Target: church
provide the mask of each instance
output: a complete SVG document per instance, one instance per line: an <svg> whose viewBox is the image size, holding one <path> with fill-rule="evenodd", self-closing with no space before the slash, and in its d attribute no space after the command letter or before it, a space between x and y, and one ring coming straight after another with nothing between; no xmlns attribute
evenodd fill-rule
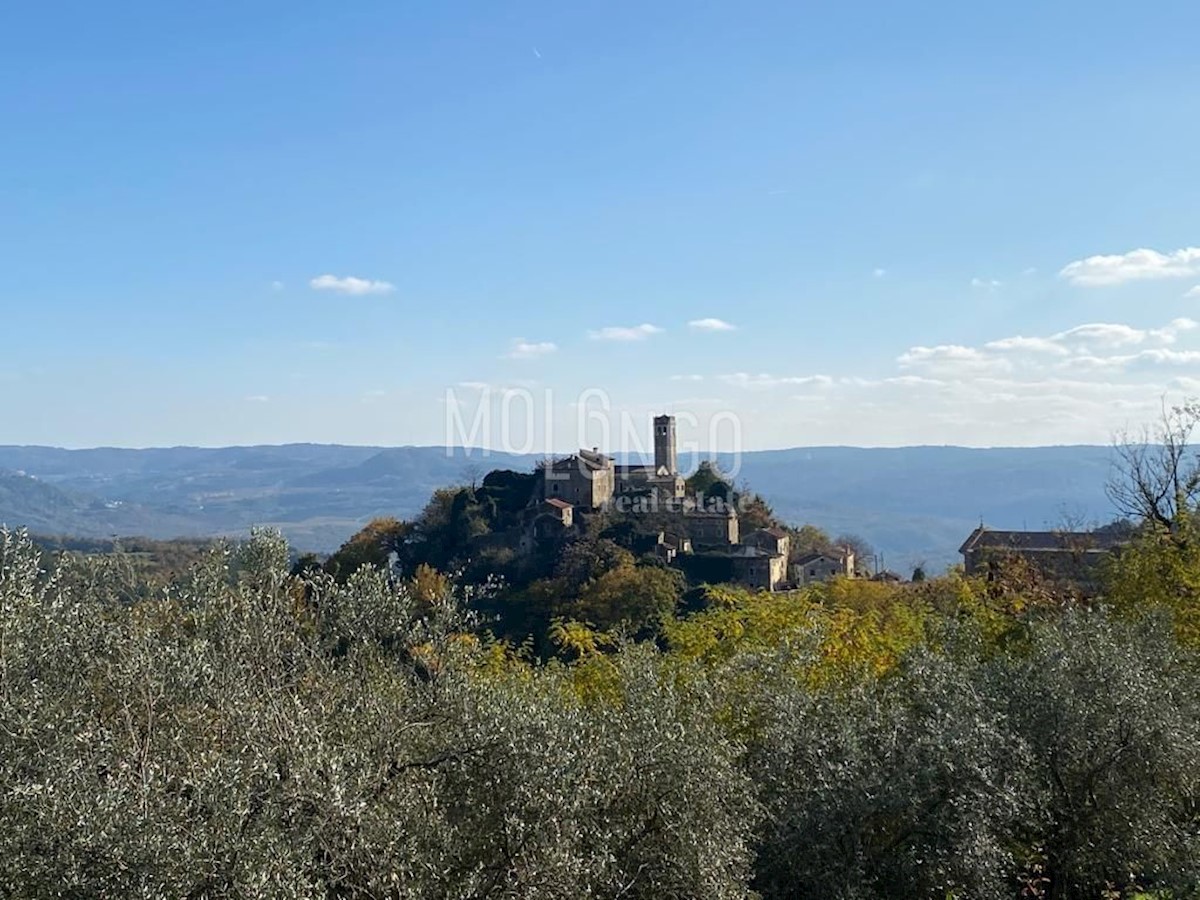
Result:
<svg viewBox="0 0 1200 900"><path fill-rule="evenodd" d="M718 580L734 580L767 590L775 590L786 582L790 539L785 533L772 530L757 531L742 540L735 504L723 501L710 508L699 505L696 498L687 496L685 481L679 469L675 418L667 414L653 418L654 458L653 464L620 464L597 448L581 450L541 466L535 499L538 509L536 520L544 537L565 536L582 523L580 517L607 509L648 514L647 525L656 540L656 552L669 563L680 565L685 558L715 563L714 575L719 571L726 575Z"/></svg>
<svg viewBox="0 0 1200 900"><path fill-rule="evenodd" d="M648 492L658 501L674 500L681 501L685 494L684 480L678 469L676 425L673 415L660 415L653 419L654 464L616 464L613 459L594 448L590 451L583 449L572 455L553 461L542 469L541 500L558 499L584 509L595 510L606 507L616 496Z"/></svg>

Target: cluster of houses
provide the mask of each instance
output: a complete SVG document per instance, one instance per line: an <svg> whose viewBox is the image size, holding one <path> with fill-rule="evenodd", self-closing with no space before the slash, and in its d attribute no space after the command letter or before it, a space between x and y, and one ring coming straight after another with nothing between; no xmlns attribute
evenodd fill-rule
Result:
<svg viewBox="0 0 1200 900"><path fill-rule="evenodd" d="M654 463L626 466L594 448L551 461L539 470L539 478L525 539L529 544L563 539L579 527L580 516L610 508L647 513L646 522L654 525L643 538L652 543L646 548L673 565L696 574L700 580L737 582L764 591L855 574L855 555L847 549L832 550L791 560L790 536L781 528L762 528L742 535L736 505L723 496L706 498L687 495L684 479L678 469L675 417L663 415L653 419Z"/></svg>
<svg viewBox="0 0 1200 900"><path fill-rule="evenodd" d="M789 532L779 528L761 528L742 535L737 508L726 498L689 496L678 466L674 416L662 415L653 419L654 463L623 465L594 447L549 462L539 469L537 485L518 538L522 550L559 543L581 533L586 516L608 509L646 512L644 532L638 535L642 552L652 552L700 581L741 583L753 588L772 591L856 574L855 554L848 548L837 548L792 558ZM1051 581L1066 582L1087 592L1097 584L1102 561L1122 543L1122 537L1102 532L1008 531L989 529L980 524L960 547L966 574L987 576L1018 559Z"/></svg>

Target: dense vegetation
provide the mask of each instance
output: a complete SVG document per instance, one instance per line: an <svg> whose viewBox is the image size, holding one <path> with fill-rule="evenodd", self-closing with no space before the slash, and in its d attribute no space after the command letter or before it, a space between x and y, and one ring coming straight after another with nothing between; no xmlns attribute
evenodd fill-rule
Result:
<svg viewBox="0 0 1200 900"><path fill-rule="evenodd" d="M398 580L368 565L342 582L317 568L291 575L286 545L266 533L235 550L221 549L155 596L129 603L120 557L64 556L54 564L21 535L4 534L0 553L0 882L9 896L644 897L1086 897L1147 887L1184 896L1197 885L1197 778L1200 771L1200 684L1190 628L1175 634L1165 612L1180 605L1178 585L1113 612L1060 602L1028 579L980 584L953 577L906 585L845 581L806 595L751 595L729 588L710 588L701 610L667 616L652 643L562 620L553 631L559 657L541 664L490 638L469 613L475 600L438 576ZM1143 585L1145 566L1179 542L1148 540L1113 572L1114 590Z"/></svg>
<svg viewBox="0 0 1200 900"><path fill-rule="evenodd" d="M488 583L420 561L409 569L386 564L492 506L455 490L433 504L442 519L381 525L329 564L291 558L281 537L263 532L239 547L219 546L167 583L132 592L123 554L46 553L25 535L0 531L0 894L13 897L640 898L1057 898L1200 897L1200 537L1196 530L1200 468L1176 469L1169 509L1151 478L1134 499L1160 501L1107 571L1103 598L1085 601L1050 588L1031 570L1000 570L982 582L955 574L902 584L848 578L787 595L708 585L678 597L667 570L641 563L614 540L593 535L561 549L542 599L554 610L544 636L551 652L503 639L505 610ZM513 596L512 616L528 616L528 604Z"/></svg>
<svg viewBox="0 0 1200 900"><path fill-rule="evenodd" d="M409 522L393 518L374 519L324 561L313 554L302 555L292 570L297 574L321 568L343 582L363 564L411 578L429 579L433 573L453 573L459 586L474 590L476 608L496 636L531 649L543 660L557 652L550 634L563 621L581 622L604 632L618 627L639 638L663 637L662 627L680 608L693 610L707 605L708 582L723 580L706 570L704 556L682 556L679 561L694 564L668 568L654 552L657 533L679 529L670 514L621 511L577 512L583 528L567 542L549 541L536 544L530 552L517 552L510 537L521 528L538 480L535 474L498 470L487 473L480 482L437 490L420 513ZM865 541L851 534L834 538L815 526L790 527L777 518L767 501L746 488L736 489L713 465L703 462L687 483L688 496L721 500L738 506L742 533L773 526L789 531L793 558L843 545L854 549L861 560L873 553Z"/></svg>

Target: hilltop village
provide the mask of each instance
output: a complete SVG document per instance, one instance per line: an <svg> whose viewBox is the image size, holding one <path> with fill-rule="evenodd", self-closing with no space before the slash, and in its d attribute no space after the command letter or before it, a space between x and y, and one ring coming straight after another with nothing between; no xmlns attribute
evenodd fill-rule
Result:
<svg viewBox="0 0 1200 900"><path fill-rule="evenodd" d="M653 462L621 464L598 448L582 449L567 456L546 460L532 474L498 470L488 473L479 488L452 500L449 516L460 523L449 530L481 574L499 572L516 584L553 567L567 545L591 538L609 539L643 560L650 558L681 573L687 584L737 584L754 590L779 591L838 578L871 577L877 580L901 580L894 572L867 573L851 546L827 540L815 547L795 546L797 530L786 528L754 494L741 494L708 462L687 479L679 470L675 418L661 414L653 419ZM960 548L967 574L984 574L1018 558L1048 579L1092 591L1102 561L1120 545L1125 536L1101 532L1015 532L990 530L981 525ZM478 511L477 526L467 517L467 502Z"/></svg>
<svg viewBox="0 0 1200 900"><path fill-rule="evenodd" d="M620 464L595 448L548 461L537 469L528 503L516 525L476 540L474 550L507 546L523 555L544 554L588 533L589 526L601 520L610 528L619 527L634 550L655 555L665 563L682 570L691 581L740 583L752 588L769 591L855 573L855 555L849 548L836 548L791 559L791 536L775 523L744 530L738 508L740 500L729 484L717 477L705 482L705 489L690 489L678 466L675 417L661 414L653 419L654 460L649 464Z"/></svg>

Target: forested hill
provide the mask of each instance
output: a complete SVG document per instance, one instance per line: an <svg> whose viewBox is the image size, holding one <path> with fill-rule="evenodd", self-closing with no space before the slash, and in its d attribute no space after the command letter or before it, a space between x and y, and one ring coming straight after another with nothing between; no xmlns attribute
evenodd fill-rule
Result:
<svg viewBox="0 0 1200 900"><path fill-rule="evenodd" d="M414 515L438 486L467 482L493 468L531 469L537 457L433 447L393 448L302 444L254 447L66 450L42 447L0 446L0 523L46 532L87 536L138 535L149 537L241 533L253 525L278 526L298 549L332 550L375 515ZM937 447L870 449L843 447L801 448L745 453L735 477L766 497L784 521L814 524L833 534L853 532L867 539L884 555L886 565L901 571L922 560L935 567L954 561L958 544L981 519L994 527L1041 528L1072 519L1101 523L1112 516L1104 491L1112 456L1108 446L996 449ZM733 460L718 457L726 470Z"/></svg>

